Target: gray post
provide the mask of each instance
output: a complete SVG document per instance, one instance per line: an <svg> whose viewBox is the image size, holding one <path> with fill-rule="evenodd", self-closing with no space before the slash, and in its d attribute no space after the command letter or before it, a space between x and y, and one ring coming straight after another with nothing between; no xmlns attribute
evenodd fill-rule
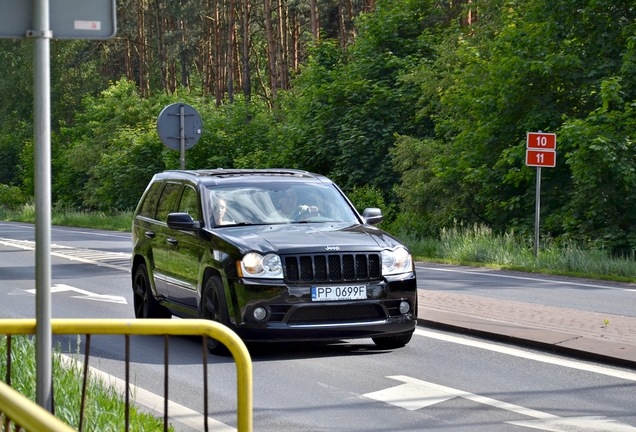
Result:
<svg viewBox="0 0 636 432"><path fill-rule="evenodd" d="M180 105L179 113L180 119L180 137L181 165L181 169L185 171L185 113L185 109L184 105Z"/></svg>
<svg viewBox="0 0 636 432"><path fill-rule="evenodd" d="M51 223L50 112L50 40L52 36L49 25L49 0L34 0L33 30L26 33L33 38L35 43L34 56L34 128L35 148L34 156L35 178L35 197L36 269L36 402L43 408L52 413L52 365L51 348L52 344L51 313L51 261L50 257Z"/></svg>
<svg viewBox="0 0 636 432"><path fill-rule="evenodd" d="M540 213L540 199L541 177L541 167L537 167L536 180L536 193L535 226L535 235L534 254L535 258L538 257L539 237Z"/></svg>

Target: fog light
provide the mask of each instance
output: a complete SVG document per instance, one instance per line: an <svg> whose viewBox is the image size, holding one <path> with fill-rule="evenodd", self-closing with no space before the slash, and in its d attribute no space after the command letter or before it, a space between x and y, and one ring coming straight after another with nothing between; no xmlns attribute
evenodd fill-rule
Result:
<svg viewBox="0 0 636 432"><path fill-rule="evenodd" d="M258 306L260 307L256 307L253 311L253 318L258 321L260 321L264 320L267 316L267 311L264 307Z"/></svg>
<svg viewBox="0 0 636 432"><path fill-rule="evenodd" d="M406 301L401 301L399 306L399 310L401 314L405 314L409 312L411 308L410 309L410 304Z"/></svg>

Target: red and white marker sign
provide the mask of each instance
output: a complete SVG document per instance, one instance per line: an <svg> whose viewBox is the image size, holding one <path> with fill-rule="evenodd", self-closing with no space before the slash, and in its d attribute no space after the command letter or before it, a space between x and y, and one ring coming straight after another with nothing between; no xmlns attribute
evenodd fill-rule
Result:
<svg viewBox="0 0 636 432"><path fill-rule="evenodd" d="M527 149L526 156L526 166L547 167L555 167L556 163L556 151L545 151L541 150Z"/></svg>
<svg viewBox="0 0 636 432"><path fill-rule="evenodd" d="M555 167L556 163L556 134L552 133L532 132L528 132L527 137L526 166L547 167Z"/></svg>
<svg viewBox="0 0 636 432"><path fill-rule="evenodd" d="M553 133L529 132L527 134L527 149L556 150L556 134Z"/></svg>

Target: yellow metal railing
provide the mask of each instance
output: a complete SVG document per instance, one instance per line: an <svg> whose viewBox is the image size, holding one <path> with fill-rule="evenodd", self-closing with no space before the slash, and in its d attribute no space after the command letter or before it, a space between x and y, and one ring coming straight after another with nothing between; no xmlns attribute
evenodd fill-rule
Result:
<svg viewBox="0 0 636 432"><path fill-rule="evenodd" d="M145 335L155 335L188 336L197 335L211 337L224 344L232 355L236 364L237 376L237 428L239 432L252 432L252 419L252 362L248 351L242 340L232 331L223 325L209 320L197 319L178 320L166 319L138 320L116 319L51 319L52 334ZM36 425L29 429L26 423L19 423L27 418L34 419L43 419L42 410L51 417L52 415L34 403L6 404L4 395L9 393L3 388L0 397L0 410L22 427L33 431L56 430L67 430L54 427L41 428ZM36 319L0 319L0 334L13 335L36 334ZM8 388L11 392L15 393L13 389ZM74 429L67 426L68 430Z"/></svg>
<svg viewBox="0 0 636 432"><path fill-rule="evenodd" d="M0 411L15 424L27 431L46 431L75 432L75 430L35 403L10 387L5 383L0 381Z"/></svg>

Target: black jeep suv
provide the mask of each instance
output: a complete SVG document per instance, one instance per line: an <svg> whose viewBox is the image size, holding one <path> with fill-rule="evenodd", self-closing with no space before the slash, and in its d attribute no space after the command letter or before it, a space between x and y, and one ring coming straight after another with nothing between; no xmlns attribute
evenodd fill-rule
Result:
<svg viewBox="0 0 636 432"><path fill-rule="evenodd" d="M154 176L142 197L135 213L132 226L133 252L131 263L135 314L137 318L202 317L217 321L231 328L245 341L271 341L328 340L371 338L380 348L397 348L409 343L416 324L417 304L416 279L410 252L396 239L372 225L383 221L380 209L367 208L361 217L341 190L326 177L303 171L283 169L251 170L165 171ZM224 348L212 339L208 346L213 353Z"/></svg>

